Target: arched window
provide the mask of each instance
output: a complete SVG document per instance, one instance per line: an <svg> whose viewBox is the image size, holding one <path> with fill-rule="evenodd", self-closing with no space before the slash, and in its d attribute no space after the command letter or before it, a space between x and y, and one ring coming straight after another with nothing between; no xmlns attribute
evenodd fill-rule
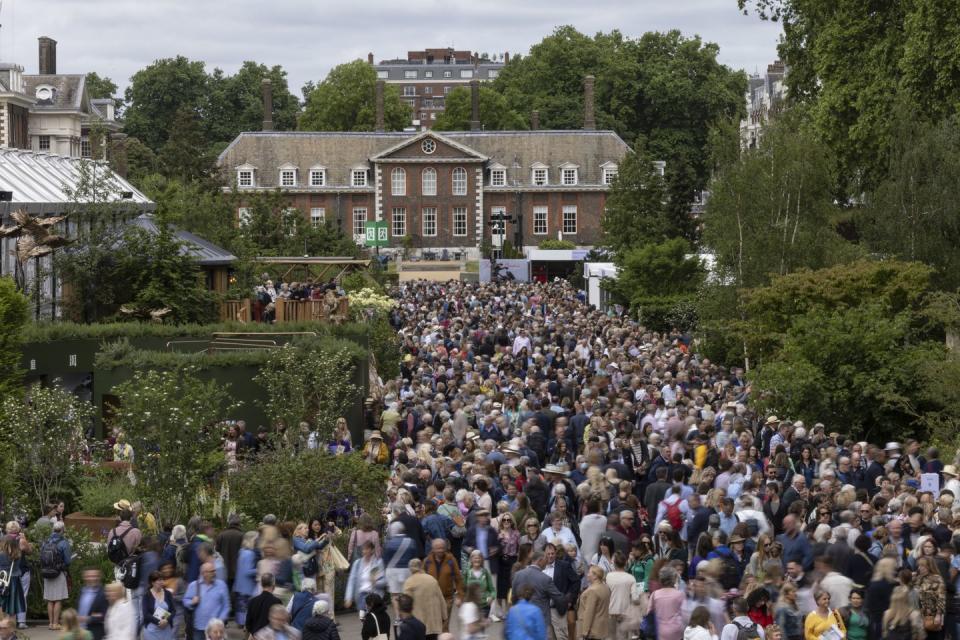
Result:
<svg viewBox="0 0 960 640"><path fill-rule="evenodd" d="M456 167L452 173L452 193L456 196L463 196L467 195L467 171L461 167Z"/></svg>
<svg viewBox="0 0 960 640"><path fill-rule="evenodd" d="M422 195L427 196L435 196L437 192L437 176L436 171L432 168L425 168L422 173Z"/></svg>
<svg viewBox="0 0 960 640"><path fill-rule="evenodd" d="M391 193L395 196L404 196L406 193L406 171L402 168L394 168L391 173Z"/></svg>

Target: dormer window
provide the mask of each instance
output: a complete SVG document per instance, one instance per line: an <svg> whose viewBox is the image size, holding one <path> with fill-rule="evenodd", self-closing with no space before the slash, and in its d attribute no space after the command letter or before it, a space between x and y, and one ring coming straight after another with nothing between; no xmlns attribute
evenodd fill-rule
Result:
<svg viewBox="0 0 960 640"><path fill-rule="evenodd" d="M564 186L573 186L578 184L578 167L575 165L569 165L561 165L561 184Z"/></svg>
<svg viewBox="0 0 960 640"><path fill-rule="evenodd" d="M323 167L315 167L310 169L309 180L310 187L322 187L326 186L326 169Z"/></svg>
<svg viewBox="0 0 960 640"><path fill-rule="evenodd" d="M280 186L285 187L295 187L297 184L297 170L294 168L284 168L280 170Z"/></svg>
<svg viewBox="0 0 960 640"><path fill-rule="evenodd" d="M500 187L505 186L506 182L506 170L503 168L495 168L491 169L490 176L490 185L494 187Z"/></svg>
<svg viewBox="0 0 960 640"><path fill-rule="evenodd" d="M601 165L602 173L602 184L607 185L612 185L615 180L618 173L618 166L611 161Z"/></svg>
<svg viewBox="0 0 960 640"><path fill-rule="evenodd" d="M245 165L237 168L237 186L240 188L250 188L255 186L254 166Z"/></svg>
<svg viewBox="0 0 960 640"><path fill-rule="evenodd" d="M56 92L55 88L49 85L39 85L36 89L35 94L36 100L43 102L49 102L54 100Z"/></svg>
<svg viewBox="0 0 960 640"><path fill-rule="evenodd" d="M351 185L354 187L367 187L367 170L364 168L356 168L352 170L351 177Z"/></svg>
<svg viewBox="0 0 960 640"><path fill-rule="evenodd" d="M548 166L538 163L537 163L532 166L531 183L535 186L546 186L548 183Z"/></svg>

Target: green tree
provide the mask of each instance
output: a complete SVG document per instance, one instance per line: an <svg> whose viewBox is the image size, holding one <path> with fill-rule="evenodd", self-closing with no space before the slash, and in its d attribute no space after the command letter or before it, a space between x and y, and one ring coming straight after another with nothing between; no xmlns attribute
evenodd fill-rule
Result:
<svg viewBox="0 0 960 640"><path fill-rule="evenodd" d="M527 128L524 118L510 108L504 96L489 86L481 85L480 90L480 120L483 130L522 130ZM443 131L469 131L472 117L472 107L471 90L467 87L458 87L446 95L444 110L438 117L432 128Z"/></svg>
<svg viewBox="0 0 960 640"><path fill-rule="evenodd" d="M308 131L372 131L375 127L375 93L376 73L372 66L360 59L334 67L323 81L314 88L306 99L306 104L297 129ZM397 87L387 84L384 94L384 110L385 128L389 131L401 130L410 124L410 109L401 99Z"/></svg>
<svg viewBox="0 0 960 640"><path fill-rule="evenodd" d="M289 91L286 72L279 64L272 67L246 60L233 76L225 76L221 70L215 69L210 78L210 87L203 125L209 140L215 144L225 145L233 140L242 131L260 131L264 117L261 85L263 79L271 80L273 108L272 118L274 129L280 131L295 130L300 109L299 99Z"/></svg>
<svg viewBox="0 0 960 640"><path fill-rule="evenodd" d="M134 451L134 468L140 493L162 524L169 525L182 521L198 507L199 496L205 492L214 475L223 465L221 421L230 417L238 406L229 400L228 390L214 380L204 381L190 367L177 370L139 371L129 380L114 388L114 392L120 403L115 416Z"/></svg>
<svg viewBox="0 0 960 640"><path fill-rule="evenodd" d="M88 72L85 77L85 85L87 94L89 98L94 99L113 98L117 117L119 113L123 106L123 100L117 96L118 86L109 77L101 76L95 72Z"/></svg>
<svg viewBox="0 0 960 640"><path fill-rule="evenodd" d="M618 173L610 190L601 224L603 235L603 244L618 255L632 248L663 241L669 238L683 235L682 231L669 216L666 204L666 187L653 159L642 144L638 144L634 152L625 156L618 168Z"/></svg>
<svg viewBox="0 0 960 640"><path fill-rule="evenodd" d="M872 252L909 261L920 261L935 268L935 284L947 290L956 290L960 285L960 205L955 196L956 186L960 181L960 127L955 116L934 126L922 122L915 112L905 112L895 122L894 142L890 145L887 176L874 191L867 194L864 205L854 218L857 232Z"/></svg>
<svg viewBox="0 0 960 640"><path fill-rule="evenodd" d="M239 227L237 236L243 247L235 243L228 247L239 256L244 246L253 250L260 256L302 255L323 256L357 256L358 249L355 243L330 221L316 227L298 209L290 207L288 199L278 191L254 194L246 198L244 204L248 211L247 220Z"/></svg>
<svg viewBox="0 0 960 640"><path fill-rule="evenodd" d="M185 182L196 180L203 182L214 181L215 165L215 157L208 149L207 140L199 114L192 108L182 106L175 115L171 134L159 150L158 157L159 166L164 175L177 178Z"/></svg>
<svg viewBox="0 0 960 640"><path fill-rule="evenodd" d="M649 328L660 331L668 331L675 327L685 330L691 328L693 321L692 307L694 296L704 279L704 269L698 257L690 254L691 248L687 241L681 238L674 238L660 243L651 243L630 247L617 256L619 274L609 287L611 293L635 312L641 322Z"/></svg>
<svg viewBox="0 0 960 640"><path fill-rule="evenodd" d="M318 514L326 514L338 509L352 510L355 505L367 513L377 514L382 506L387 470L381 466L368 464L359 453L335 456L323 449L303 450L297 455L290 455L289 451L281 449L263 454L255 464L248 466L232 476L230 482L232 498L240 511L256 518L268 513L274 513L282 520L306 520Z"/></svg>
<svg viewBox="0 0 960 640"><path fill-rule="evenodd" d="M209 80L202 61L192 61L181 55L174 58L161 59L135 73L125 92L126 109L124 126L126 133L137 138L156 153L174 132L178 114L182 108L202 116L209 90Z"/></svg>
<svg viewBox="0 0 960 640"><path fill-rule="evenodd" d="M22 370L20 366L21 354L20 347L22 340L21 331L28 319L28 305L26 297L18 291L12 277L0 277L0 397L14 397L20 394L21 388Z"/></svg>
<svg viewBox="0 0 960 640"><path fill-rule="evenodd" d="M236 210L230 194L223 194L217 186L196 181L186 181L176 178L169 178L162 174L155 173L145 176L139 181L138 188L157 205L156 216L167 221L174 226L194 233L224 248L231 248L236 240L238 232L236 225Z"/></svg>
<svg viewBox="0 0 960 640"><path fill-rule="evenodd" d="M354 348L329 349L329 342L320 343L303 341L295 345L289 344L273 352L255 379L265 389L264 407L273 424L284 425L292 434L297 432L300 422L308 422L315 426L321 442L326 442L333 430L337 419L345 414L358 397L360 388L352 382L359 355Z"/></svg>
<svg viewBox="0 0 960 640"><path fill-rule="evenodd" d="M833 223L838 211L834 204L830 152L823 144L819 143L804 122L801 113L795 110L780 117L768 130L760 148L745 150L736 163L720 170L710 187L711 194L703 218L703 243L716 257L716 269L721 281L740 287L753 287L765 284L772 273L782 275L803 267L816 268L843 261L852 253L835 231Z"/></svg>
<svg viewBox="0 0 960 640"><path fill-rule="evenodd" d="M59 386L43 387L38 385L31 388L27 399L18 394L7 395L0 406L0 441L18 444L16 455L5 457L5 475L16 477L38 513L43 513L51 499L62 497L65 487L80 474L77 462L85 442L84 432L91 424L93 407Z"/></svg>

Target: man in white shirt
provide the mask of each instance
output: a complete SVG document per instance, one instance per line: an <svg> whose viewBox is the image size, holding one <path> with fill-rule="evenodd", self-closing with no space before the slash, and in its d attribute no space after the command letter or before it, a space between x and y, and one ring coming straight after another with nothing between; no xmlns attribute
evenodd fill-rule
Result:
<svg viewBox="0 0 960 640"><path fill-rule="evenodd" d="M512 349L513 355L518 355L525 347L529 356L531 355L532 349L531 341L527 333L527 329L521 328L519 333L514 341Z"/></svg>
<svg viewBox="0 0 960 640"><path fill-rule="evenodd" d="M831 595L830 606L833 608L841 608L849 605L849 596L853 587L853 583L852 579L837 572L833 565L833 559L828 556L821 556L814 561L818 572L822 573L823 577L820 582L820 587Z"/></svg>
<svg viewBox="0 0 960 640"><path fill-rule="evenodd" d="M607 527L607 517L599 513L600 509L600 505L597 500L592 499L587 502L587 513L580 522L581 550L581 556L588 559L593 557L598 550L599 541Z"/></svg>
<svg viewBox="0 0 960 640"><path fill-rule="evenodd" d="M756 628L756 634L763 640L765 636L763 628L752 621L748 616L748 606L745 598L735 598L732 603L733 618L730 623L724 626L720 635L720 640L737 640L739 633L741 629L751 629Z"/></svg>
<svg viewBox="0 0 960 640"><path fill-rule="evenodd" d="M618 640L630 637L630 633L623 628L625 615L631 607L631 592L636 581L632 575L626 572L626 557L620 552L616 552L613 557L614 569L605 576L605 582L610 591L610 598L608 611L615 633L609 635Z"/></svg>

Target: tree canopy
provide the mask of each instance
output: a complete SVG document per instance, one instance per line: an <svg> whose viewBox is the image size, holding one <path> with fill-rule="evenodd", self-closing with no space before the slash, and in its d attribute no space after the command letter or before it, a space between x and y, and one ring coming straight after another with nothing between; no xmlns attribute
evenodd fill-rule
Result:
<svg viewBox="0 0 960 640"><path fill-rule="evenodd" d="M523 130L528 127L523 117L509 107L505 96L483 84L480 88L480 123L483 130ZM444 111L438 116L433 128L437 130L458 131L469 130L472 117L471 89L467 87L457 87L446 96Z"/></svg>
<svg viewBox="0 0 960 640"><path fill-rule="evenodd" d="M642 144L638 144L634 153L626 155L619 165L617 176L612 185L606 203L606 209L601 221L604 245L618 255L631 248L659 242L669 238L683 235L683 227L670 218L666 205L666 190L664 182L654 164L654 159Z"/></svg>
<svg viewBox="0 0 960 640"><path fill-rule="evenodd" d="M298 129L308 131L372 131L375 127L375 86L377 79L375 69L364 60L356 60L334 67L323 81L309 89L304 110L299 122ZM395 86L387 85L384 92L384 117L386 130L393 131L401 130L410 123L410 107L400 99L399 91Z"/></svg>
<svg viewBox="0 0 960 640"><path fill-rule="evenodd" d="M0 277L0 397L14 396L19 391L22 371L20 367L21 352L19 348L21 341L21 329L28 319L28 303L26 297L18 291L15 283L11 277Z"/></svg>

